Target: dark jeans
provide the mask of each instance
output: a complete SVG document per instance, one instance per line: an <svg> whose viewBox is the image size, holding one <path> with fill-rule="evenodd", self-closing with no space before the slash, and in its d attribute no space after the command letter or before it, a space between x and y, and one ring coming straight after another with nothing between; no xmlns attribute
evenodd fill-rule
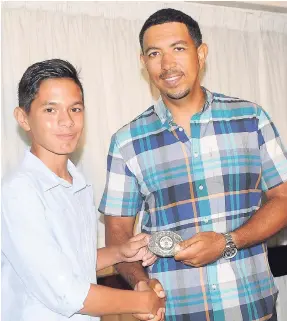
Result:
<svg viewBox="0 0 287 321"><path fill-rule="evenodd" d="M277 314L275 306L274 308L272 317L268 320L271 321L277 321Z"/></svg>

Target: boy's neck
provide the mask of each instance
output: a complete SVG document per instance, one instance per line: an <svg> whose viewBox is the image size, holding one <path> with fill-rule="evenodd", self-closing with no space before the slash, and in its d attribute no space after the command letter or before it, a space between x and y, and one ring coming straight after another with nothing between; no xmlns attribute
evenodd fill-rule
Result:
<svg viewBox="0 0 287 321"><path fill-rule="evenodd" d="M58 176L72 184L72 177L69 172L67 167L68 159L69 155L65 154L66 155L62 155L56 154L41 147L32 145L30 152L33 154L37 157L53 172Z"/></svg>

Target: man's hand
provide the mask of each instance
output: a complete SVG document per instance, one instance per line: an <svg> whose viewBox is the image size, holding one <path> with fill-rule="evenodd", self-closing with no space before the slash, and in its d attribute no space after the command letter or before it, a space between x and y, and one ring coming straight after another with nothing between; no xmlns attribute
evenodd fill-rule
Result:
<svg viewBox="0 0 287 321"><path fill-rule="evenodd" d="M224 237L222 234L214 232L200 232L191 238L179 243L176 247L176 255L174 256L175 260L180 261L187 265L195 267L200 267L215 261L220 258L225 248L226 242Z"/></svg>
<svg viewBox="0 0 287 321"><path fill-rule="evenodd" d="M163 288L160 282L156 279L151 279L147 281L141 281L137 283L134 290L137 291L151 291L155 294L157 299L153 309L152 314L134 314L134 317L140 320L147 321L147 320L152 321L162 321L164 320L165 312L165 304L166 296ZM160 305L158 307L158 301Z"/></svg>
<svg viewBox="0 0 287 321"><path fill-rule="evenodd" d="M142 233L139 234L129 239L129 241L119 246L119 254L120 258L119 261L122 262L131 262L142 261L142 266L147 266L151 265L157 260L157 256L148 250L147 245L150 239L150 235Z"/></svg>

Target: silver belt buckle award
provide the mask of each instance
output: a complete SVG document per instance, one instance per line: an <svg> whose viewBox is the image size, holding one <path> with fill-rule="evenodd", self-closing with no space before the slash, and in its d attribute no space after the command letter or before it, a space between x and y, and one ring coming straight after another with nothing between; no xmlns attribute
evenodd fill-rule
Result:
<svg viewBox="0 0 287 321"><path fill-rule="evenodd" d="M158 256L163 257L171 257L175 255L175 246L183 240L180 235L174 232L170 231L160 231L152 234L151 233L151 238L149 242L148 247L150 251Z"/></svg>

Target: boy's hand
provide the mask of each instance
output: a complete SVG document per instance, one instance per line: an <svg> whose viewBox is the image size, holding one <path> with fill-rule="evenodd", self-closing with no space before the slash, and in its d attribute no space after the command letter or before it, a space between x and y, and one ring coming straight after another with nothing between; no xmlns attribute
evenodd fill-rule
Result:
<svg viewBox="0 0 287 321"><path fill-rule="evenodd" d="M156 260L157 258L158 257L148 250L147 245L150 239L150 235L142 233L139 234L133 237L127 242L119 246L119 251L120 261L123 262L131 262L142 261L142 266L147 266L152 265Z"/></svg>
<svg viewBox="0 0 287 321"><path fill-rule="evenodd" d="M134 290L137 291L151 291L151 313L149 314L133 314L134 317L140 320L145 321L163 321L165 316L165 301L166 299L164 290L160 282L156 279L151 279L147 281L141 281L137 283Z"/></svg>

